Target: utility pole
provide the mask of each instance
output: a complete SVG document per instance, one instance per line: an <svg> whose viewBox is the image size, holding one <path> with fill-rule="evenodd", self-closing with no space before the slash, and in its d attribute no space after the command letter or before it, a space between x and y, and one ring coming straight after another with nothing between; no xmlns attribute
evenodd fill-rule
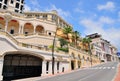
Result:
<svg viewBox="0 0 120 81"><path fill-rule="evenodd" d="M57 27L56 29L55 36L54 36L52 49L52 73L54 76L54 65L55 61L54 52L55 45L55 41L57 34Z"/></svg>

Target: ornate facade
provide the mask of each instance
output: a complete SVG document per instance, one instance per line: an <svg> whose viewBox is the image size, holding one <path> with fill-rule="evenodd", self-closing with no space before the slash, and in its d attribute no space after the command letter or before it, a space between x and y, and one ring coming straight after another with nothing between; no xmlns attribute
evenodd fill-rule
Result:
<svg viewBox="0 0 120 81"><path fill-rule="evenodd" d="M72 26L59 16L56 11L46 12L25 12L24 14L16 13L12 12L9 6L8 10L6 9L0 11L0 67L0 80L7 80L24 78L40 76L52 75L52 49L48 47L54 44L53 43L53 42L55 34L57 34L57 36L55 39L55 46L60 46L58 39L58 37L63 37L65 36L61 30L66 26L72 27ZM59 51L55 49L54 52L54 56L55 60L54 65L54 73L60 73L62 72L74 70L79 68L90 67L91 65L90 55L87 52L83 51L82 50L75 47L69 46L69 52L66 53L66 52ZM99 64L100 63L99 58L93 55L92 57L93 65ZM13 0L14 1L18 2L18 1L22 2L21 4L20 2L21 6L24 0ZM5 0L1 2L3 3ZM9 4L9 1L13 1L11 0L8 1ZM15 7L14 5L13 8Z"/></svg>

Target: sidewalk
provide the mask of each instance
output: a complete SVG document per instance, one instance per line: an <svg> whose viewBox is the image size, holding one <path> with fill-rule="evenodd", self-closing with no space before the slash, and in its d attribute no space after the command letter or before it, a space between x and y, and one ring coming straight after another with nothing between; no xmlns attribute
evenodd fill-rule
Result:
<svg viewBox="0 0 120 81"><path fill-rule="evenodd" d="M115 77L114 81L120 81L120 63L118 68L117 72L118 71L116 76Z"/></svg>

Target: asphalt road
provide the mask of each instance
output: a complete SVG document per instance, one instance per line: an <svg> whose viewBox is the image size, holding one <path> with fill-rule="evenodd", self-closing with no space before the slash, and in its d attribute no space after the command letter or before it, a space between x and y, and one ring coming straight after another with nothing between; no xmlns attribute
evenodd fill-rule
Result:
<svg viewBox="0 0 120 81"><path fill-rule="evenodd" d="M77 70L73 72L61 75L56 76L43 79L37 80L35 81L112 81L115 75L116 75L117 67L118 63L116 62L112 62L108 63L100 65L94 67L81 70Z"/></svg>

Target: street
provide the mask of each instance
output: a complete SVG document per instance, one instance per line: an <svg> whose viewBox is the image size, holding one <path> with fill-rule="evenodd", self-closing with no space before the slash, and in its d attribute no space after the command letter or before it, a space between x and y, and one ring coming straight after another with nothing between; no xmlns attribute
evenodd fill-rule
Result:
<svg viewBox="0 0 120 81"><path fill-rule="evenodd" d="M45 79L37 80L35 81L112 81L116 73L117 69L117 67L118 63L116 62L110 62L112 63L108 63L100 65L94 67L81 70L77 70L74 72L66 74L60 75L54 77L50 77Z"/></svg>

